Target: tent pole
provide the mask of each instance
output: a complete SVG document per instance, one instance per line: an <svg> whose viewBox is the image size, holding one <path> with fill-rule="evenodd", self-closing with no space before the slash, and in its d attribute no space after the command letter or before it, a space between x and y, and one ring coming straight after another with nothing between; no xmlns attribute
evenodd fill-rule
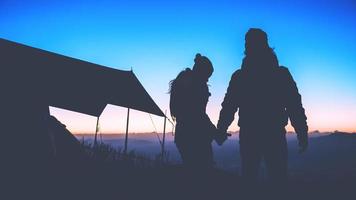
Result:
<svg viewBox="0 0 356 200"><path fill-rule="evenodd" d="M162 150L161 155L162 162L164 161L165 147L165 140L166 128L166 124L167 116L166 118L167 109L165 112L164 121L163 134L162 143L161 152Z"/></svg>
<svg viewBox="0 0 356 200"><path fill-rule="evenodd" d="M126 128L125 141L124 150L124 154L127 154L128 137L128 133L129 121L130 108L128 108L127 113L127 119Z"/></svg>
<svg viewBox="0 0 356 200"><path fill-rule="evenodd" d="M96 127L94 139L94 147L97 143L97 139L98 127L99 121L99 117L97 117Z"/></svg>

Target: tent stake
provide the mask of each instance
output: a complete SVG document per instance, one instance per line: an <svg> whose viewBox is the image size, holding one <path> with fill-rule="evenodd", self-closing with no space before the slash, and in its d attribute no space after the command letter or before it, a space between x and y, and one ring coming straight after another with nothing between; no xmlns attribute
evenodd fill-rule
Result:
<svg viewBox="0 0 356 200"><path fill-rule="evenodd" d="M164 122L163 132L162 145L161 149L162 153L161 151L161 156L162 162L164 161L165 147L165 142L166 122L167 118L166 116L167 110L165 111Z"/></svg>
<svg viewBox="0 0 356 200"><path fill-rule="evenodd" d="M97 142L97 135L98 131L99 117L97 117L96 127L94 139L94 146L96 146Z"/></svg>
<svg viewBox="0 0 356 200"><path fill-rule="evenodd" d="M127 119L126 128L125 141L124 150L124 154L127 154L128 137L128 133L129 121L130 108L128 108L127 113Z"/></svg>

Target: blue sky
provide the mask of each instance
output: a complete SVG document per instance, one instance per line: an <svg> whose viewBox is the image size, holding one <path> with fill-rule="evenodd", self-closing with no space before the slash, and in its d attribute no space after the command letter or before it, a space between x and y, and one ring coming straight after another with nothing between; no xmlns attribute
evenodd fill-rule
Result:
<svg viewBox="0 0 356 200"><path fill-rule="evenodd" d="M183 0L175 2L169 1L75 1L71 0L53 1L16 1L0 0L0 37L77 58L119 69L128 70L132 68L134 72L163 111L168 108L169 95L167 93L169 80L173 79L181 69L192 66L194 55L198 52L209 57L213 63L215 70L210 82L212 96L208 105L208 112L214 122L216 122L221 102L231 75L240 66L244 48L244 33L251 27L263 28L269 35L270 45L274 47L281 64L289 68L298 84L309 119L309 123L312 129L329 130L356 130L356 51L356 3L350 0L330 1L224 1L193 1ZM91 129L96 119L56 109L50 109L54 114L68 125L70 129L78 131ZM108 107L102 121L103 131L122 131L125 127L118 126L113 117L124 118L118 108ZM152 125L132 124L132 129L138 131L152 131ZM138 112L137 117L143 119L146 115ZM231 130L237 129L236 125L232 125Z"/></svg>

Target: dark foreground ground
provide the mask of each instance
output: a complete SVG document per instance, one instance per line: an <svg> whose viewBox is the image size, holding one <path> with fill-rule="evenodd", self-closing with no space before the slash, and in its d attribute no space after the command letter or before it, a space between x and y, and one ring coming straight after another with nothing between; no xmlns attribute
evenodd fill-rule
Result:
<svg viewBox="0 0 356 200"><path fill-rule="evenodd" d="M136 199L272 199L356 199L356 153L355 149L356 139L354 135L347 135L340 133L337 133L323 137L311 139L310 144L313 148L311 152L305 155L303 169L310 169L291 174L288 184L275 188L262 177L260 185L250 187L246 186L237 172L219 169L215 169L208 172L194 172L186 171L180 164L172 163L167 160L161 160L159 156L152 158L131 152L125 155L119 150L103 143L95 148L90 144L82 143L83 154L70 157L60 157L50 163L41 165L37 163L33 165L33 169L29 168L24 171L11 169L9 172L17 171L15 175L10 173L4 178L6 185L2 186L2 195L7 197L3 199Z"/></svg>

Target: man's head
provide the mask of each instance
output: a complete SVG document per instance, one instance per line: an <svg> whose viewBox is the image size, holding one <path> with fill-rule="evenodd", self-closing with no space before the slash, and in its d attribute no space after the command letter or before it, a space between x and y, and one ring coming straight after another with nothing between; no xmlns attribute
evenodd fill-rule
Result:
<svg viewBox="0 0 356 200"><path fill-rule="evenodd" d="M198 53L194 59L195 63L193 67L193 71L199 79L204 81L208 81L209 77L212 75L213 71L214 71L213 66L211 62L207 57L203 56L202 55Z"/></svg>
<svg viewBox="0 0 356 200"><path fill-rule="evenodd" d="M248 55L258 54L265 51L270 49L268 42L268 37L266 33L262 29L256 28L250 28L246 34L245 37L245 54Z"/></svg>

